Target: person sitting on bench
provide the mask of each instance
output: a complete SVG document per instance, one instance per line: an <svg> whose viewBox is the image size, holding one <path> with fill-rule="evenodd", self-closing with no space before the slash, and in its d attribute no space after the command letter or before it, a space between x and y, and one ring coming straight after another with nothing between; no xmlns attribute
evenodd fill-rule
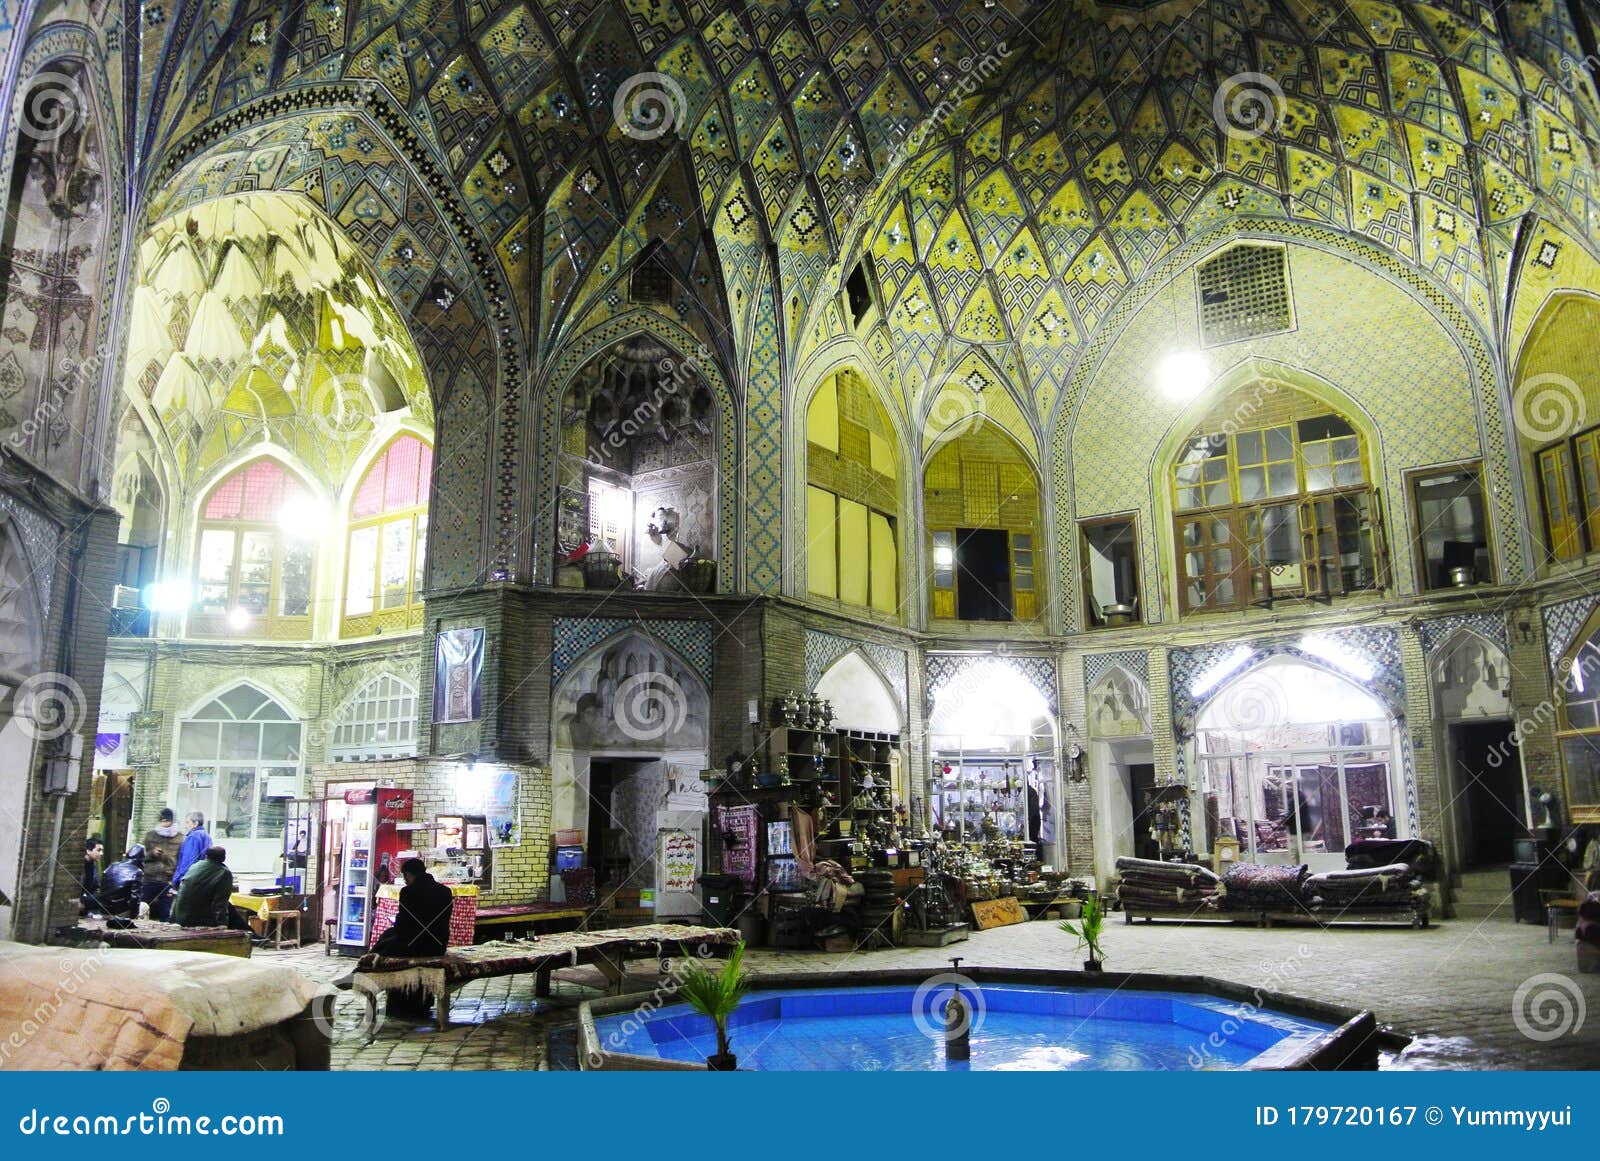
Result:
<svg viewBox="0 0 1600 1161"><path fill-rule="evenodd" d="M444 955L446 951L454 899L451 889L432 878L421 858L405 859L400 868L405 884L398 899L398 913L393 925L382 933L370 949L377 956L421 958Z"/></svg>

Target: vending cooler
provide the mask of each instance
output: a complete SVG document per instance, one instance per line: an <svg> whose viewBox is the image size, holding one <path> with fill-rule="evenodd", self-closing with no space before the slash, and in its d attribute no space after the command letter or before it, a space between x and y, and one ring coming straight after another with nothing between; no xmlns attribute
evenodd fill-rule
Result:
<svg viewBox="0 0 1600 1161"><path fill-rule="evenodd" d="M336 944L343 955L360 956L370 944L376 886L399 879L398 854L405 844L395 823L412 819L414 791L380 787L372 789L346 791L344 798L346 808Z"/></svg>

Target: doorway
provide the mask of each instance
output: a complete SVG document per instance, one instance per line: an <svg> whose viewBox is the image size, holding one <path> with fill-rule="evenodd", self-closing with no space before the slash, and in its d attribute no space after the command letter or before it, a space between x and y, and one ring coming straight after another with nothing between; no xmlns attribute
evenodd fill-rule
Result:
<svg viewBox="0 0 1600 1161"><path fill-rule="evenodd" d="M1159 847L1151 831L1156 795L1155 767L1153 763L1136 763L1127 766L1130 795L1134 808L1132 823L1134 854L1139 859L1157 860L1161 857Z"/></svg>
<svg viewBox="0 0 1600 1161"><path fill-rule="evenodd" d="M957 616L962 621L1011 621L1013 616L1009 535L1006 531L991 529L956 529Z"/></svg>
<svg viewBox="0 0 1600 1161"><path fill-rule="evenodd" d="M1512 861L1515 840L1525 835L1526 806L1522 784L1520 753L1509 721L1457 723L1448 727L1455 766L1459 834L1464 868L1503 866Z"/></svg>

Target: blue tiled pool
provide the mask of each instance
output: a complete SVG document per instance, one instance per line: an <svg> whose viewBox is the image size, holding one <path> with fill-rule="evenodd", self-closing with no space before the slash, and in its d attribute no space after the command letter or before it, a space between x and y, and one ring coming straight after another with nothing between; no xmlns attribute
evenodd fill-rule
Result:
<svg viewBox="0 0 1600 1161"><path fill-rule="evenodd" d="M730 1039L741 1069L768 1071L891 1071L965 1068L976 1070L1181 1070L1242 1067L1259 1057L1280 1059L1332 1031L1332 1025L1201 994L1000 984L962 988L976 1010L969 1063L946 1063L939 1015L951 990L948 985L933 989L905 986L780 990L750 993L730 1023ZM632 1011L596 1017L595 1030L603 1051L697 1063L716 1051L712 1022L680 1003L649 1012Z"/></svg>

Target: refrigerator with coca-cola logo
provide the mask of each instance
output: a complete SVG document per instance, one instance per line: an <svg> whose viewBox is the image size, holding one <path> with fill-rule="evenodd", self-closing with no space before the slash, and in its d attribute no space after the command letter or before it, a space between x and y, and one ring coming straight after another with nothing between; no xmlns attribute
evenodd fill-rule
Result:
<svg viewBox="0 0 1600 1161"><path fill-rule="evenodd" d="M336 944L342 954L358 956L366 950L371 940L376 887L399 879L399 853L405 845L396 823L412 819L415 792L405 789L378 787L347 790L344 795L345 812L342 872L339 889Z"/></svg>

